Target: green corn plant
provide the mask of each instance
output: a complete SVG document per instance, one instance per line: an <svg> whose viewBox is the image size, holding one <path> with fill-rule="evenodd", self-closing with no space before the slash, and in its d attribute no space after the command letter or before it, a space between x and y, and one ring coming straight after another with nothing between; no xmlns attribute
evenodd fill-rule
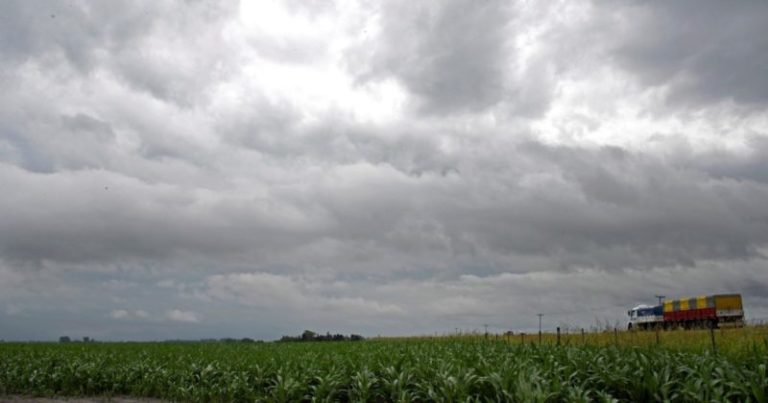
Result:
<svg viewBox="0 0 768 403"><path fill-rule="evenodd" d="M116 396L125 395L188 402L259 401L353 401L357 402L422 401L739 401L766 402L768 379L766 372L768 346L763 341L764 333L751 329L722 333L723 347L717 354L694 343L689 346L683 343L686 332L668 334L661 347L652 342L631 346L630 341L645 343L641 336L625 337L619 345L582 342L558 346L552 344L536 345L515 343L512 339L498 343L470 337L454 339L376 340L359 343L265 343L252 345L209 343L102 343L83 345L0 343L0 395L63 396ZM699 335L691 331L695 343Z"/></svg>
<svg viewBox="0 0 768 403"><path fill-rule="evenodd" d="M354 373L351 378L350 392L349 393L352 401L359 402L365 402L369 401L373 398L377 380L375 374L367 368L364 368Z"/></svg>

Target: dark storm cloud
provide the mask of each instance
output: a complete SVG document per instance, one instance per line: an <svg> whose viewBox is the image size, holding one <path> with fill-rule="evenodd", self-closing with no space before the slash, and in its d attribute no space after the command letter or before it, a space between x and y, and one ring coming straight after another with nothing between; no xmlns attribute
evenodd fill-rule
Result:
<svg viewBox="0 0 768 403"><path fill-rule="evenodd" d="M263 268L272 265L299 268L315 265L336 266L339 271L355 270L359 263L344 263L344 256L354 250L365 251L360 260L373 271L387 255L404 267L419 261L423 268L448 268L448 272L460 273L462 264L490 265L492 273L511 269L503 263L517 255L546 257L565 268L585 266L608 270L669 265L695 265L698 260L748 259L759 256L758 249L768 241L768 217L762 207L768 202L768 190L762 182L721 180L700 170L616 148L594 149L544 145L533 141L493 152L493 144L479 144L473 153L483 158L453 159L454 170L446 171L440 162L413 175L413 167L397 158L425 147L437 155L441 153L434 145L405 141L400 153L384 154L391 143L365 144L348 152L372 161L353 161L325 172L313 171L314 165L331 167L338 154L305 154L296 162L272 168L271 181L277 174L285 178L279 186L257 197L240 194L237 188L219 188L214 199L205 201L205 192L165 185L145 183L105 172L41 175L8 168L2 180L20 191L17 197L3 202L3 252L9 258L83 263L127 259L166 259L187 254L213 256L239 267L255 258ZM290 171L298 170L305 179L290 186ZM730 167L751 164L731 155ZM51 206L45 194L61 194ZM102 127L100 123L85 120L86 124ZM451 161L450 155L433 160ZM493 162L495 171L484 168Z"/></svg>
<svg viewBox="0 0 768 403"><path fill-rule="evenodd" d="M282 212L235 196L204 203L193 191L160 184L153 185L104 171L87 171L41 175L5 166L2 181L17 191L14 197L0 201L1 208L6 212L2 220L3 229L0 233L0 250L6 258L16 261L37 263L44 261L67 263L107 263L112 261L161 260L187 253L202 256L207 254L222 255L243 253L257 244L259 253L280 243L283 247L287 237L300 242L303 232L312 232L313 223L309 218L302 221L303 228L292 228L291 217L280 218Z"/></svg>
<svg viewBox="0 0 768 403"><path fill-rule="evenodd" d="M510 49L508 27L511 9L505 2L495 1L482 2L460 1L423 3L415 7L409 2L386 3L381 10L381 34L372 43L366 42L351 56L349 68L362 79L366 79L393 75L402 81L409 90L421 98L420 109L428 113L443 113L477 111L483 110L501 101L505 95L506 76L510 67L506 58Z"/></svg>
<svg viewBox="0 0 768 403"><path fill-rule="evenodd" d="M724 101L731 101L750 108L763 109L768 101L768 26L765 22L765 16L768 12L768 3L761 1L748 1L735 4L716 1L690 1L630 3L597 1L596 7L615 7L613 11L620 16L615 29L617 34L612 52L619 64L638 77L646 86L669 86L667 98L671 104L697 108Z"/></svg>
<svg viewBox="0 0 768 403"><path fill-rule="evenodd" d="M630 153L614 148L594 150L565 147L551 147L531 142L508 156L516 162L492 178L482 178L495 186L484 188L468 183L465 189L473 189L470 199L483 200L482 206L456 202L445 196L444 203L431 205L443 214L438 221L447 226L449 233L468 235L480 250L488 249L497 253L546 255L567 266L595 266L610 270L632 267L651 267L663 265L693 265L698 259L720 259L749 258L757 255L756 249L768 241L768 229L761 206L768 196L766 187L762 184L719 181L702 172L642 154ZM473 174L470 168L459 167L467 179Z"/></svg>

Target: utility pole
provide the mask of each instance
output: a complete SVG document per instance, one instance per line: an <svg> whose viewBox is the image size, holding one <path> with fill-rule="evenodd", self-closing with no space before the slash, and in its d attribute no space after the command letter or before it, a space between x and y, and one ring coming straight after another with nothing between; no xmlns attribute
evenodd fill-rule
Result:
<svg viewBox="0 0 768 403"><path fill-rule="evenodd" d="M663 295L655 295L655 296L658 300L658 304L661 305L664 298L667 298Z"/></svg>
<svg viewBox="0 0 768 403"><path fill-rule="evenodd" d="M539 344L541 344L542 338L542 319L543 313L537 313L537 315L539 318L539 329L538 333L539 339Z"/></svg>

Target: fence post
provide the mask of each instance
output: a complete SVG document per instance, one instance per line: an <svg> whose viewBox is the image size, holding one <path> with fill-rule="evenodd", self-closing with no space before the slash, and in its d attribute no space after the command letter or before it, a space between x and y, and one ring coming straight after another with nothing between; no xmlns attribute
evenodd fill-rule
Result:
<svg viewBox="0 0 768 403"><path fill-rule="evenodd" d="M712 349L716 354L717 350L715 336L714 330L714 326L711 326L710 329L710 335L712 347Z"/></svg>
<svg viewBox="0 0 768 403"><path fill-rule="evenodd" d="M584 328L581 328L582 342L584 344L586 344L585 332Z"/></svg>
<svg viewBox="0 0 768 403"><path fill-rule="evenodd" d="M525 334L524 332L520 334L521 338L521 345L524 345L525 343Z"/></svg>
<svg viewBox="0 0 768 403"><path fill-rule="evenodd" d="M557 344L559 347L561 343L560 342L561 338L560 337L561 333L560 332L560 328L558 325L557 330Z"/></svg>
<svg viewBox="0 0 768 403"><path fill-rule="evenodd" d="M658 327L656 327L655 332L656 344L659 345L660 345L660 332Z"/></svg>
<svg viewBox="0 0 768 403"><path fill-rule="evenodd" d="M618 345L618 328L615 327L614 330L614 337L615 345L619 346Z"/></svg>

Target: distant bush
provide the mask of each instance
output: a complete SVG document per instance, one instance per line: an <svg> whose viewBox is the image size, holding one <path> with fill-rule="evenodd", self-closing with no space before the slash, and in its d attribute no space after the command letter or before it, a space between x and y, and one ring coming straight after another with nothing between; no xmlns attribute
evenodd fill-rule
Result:
<svg viewBox="0 0 768 403"><path fill-rule="evenodd" d="M322 341L360 341L364 340L364 337L360 335L354 334L347 336L340 334L332 334L328 332L324 335L318 334L310 330L305 330L300 336L282 336L279 342L299 342Z"/></svg>

